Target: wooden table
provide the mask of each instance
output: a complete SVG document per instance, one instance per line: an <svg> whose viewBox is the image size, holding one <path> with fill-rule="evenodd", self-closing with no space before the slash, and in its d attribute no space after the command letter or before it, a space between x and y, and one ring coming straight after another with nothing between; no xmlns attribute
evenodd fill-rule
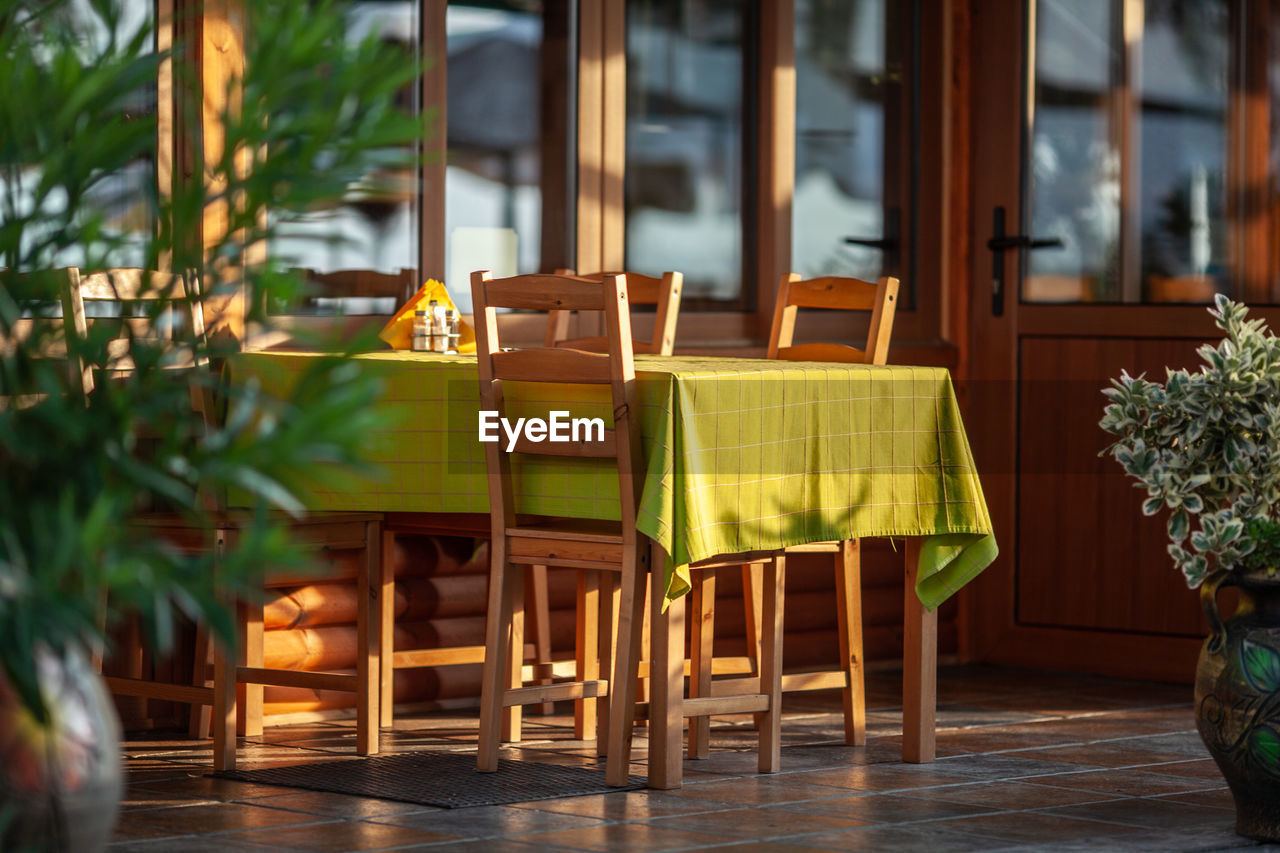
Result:
<svg viewBox="0 0 1280 853"><path fill-rule="evenodd" d="M906 539L903 760L924 763L935 758L936 607L994 559L997 549L948 373L943 368L789 363L751 359L637 356L636 367L645 455L649 464L637 526L659 546L669 571L654 573L654 590L671 602L666 618L682 624L688 580L684 565L718 555L875 536ZM483 447L477 439L479 399L474 357L385 351L356 357L359 363L385 382L384 407L395 419L368 442L379 477L316 478L315 510L380 510L394 524L416 514L427 529L432 515L454 532L468 516L488 526ZM517 468L516 501L521 512L594 518L618 518L615 469L592 460L528 456ZM508 390L509 408L546 417L549 409L566 409L576 416L610 415L602 401L572 394L572 386L523 384ZM247 353L234 368L258 375L270 392L294 381L317 357L306 353ZM659 645L652 655L656 674L665 665L673 708L678 702L676 658L684 651Z"/></svg>

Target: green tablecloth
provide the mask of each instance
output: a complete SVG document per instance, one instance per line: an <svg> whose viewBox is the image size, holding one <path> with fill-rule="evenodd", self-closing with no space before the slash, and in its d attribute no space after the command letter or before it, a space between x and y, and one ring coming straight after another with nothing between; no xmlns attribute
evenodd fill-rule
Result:
<svg viewBox="0 0 1280 853"><path fill-rule="evenodd" d="M686 564L716 555L870 536L923 536L917 592L925 606L935 607L983 570L998 554L989 517L947 370L941 368L792 363L750 359L636 356L646 475L637 528L663 546L675 567L667 583L669 597L688 591ZM357 359L385 383L384 403L394 415L392 424L369 439L369 456L379 471L378 477L319 477L311 503L315 510L487 513L488 507L483 446L478 440L479 393L475 357L381 351ZM517 510L528 513L608 519L619 518L616 470L608 461L518 456L514 470ZM610 421L607 391L559 384L506 384L509 414L547 418L550 409ZM314 353L245 353L236 368L257 376L269 391L285 388Z"/></svg>

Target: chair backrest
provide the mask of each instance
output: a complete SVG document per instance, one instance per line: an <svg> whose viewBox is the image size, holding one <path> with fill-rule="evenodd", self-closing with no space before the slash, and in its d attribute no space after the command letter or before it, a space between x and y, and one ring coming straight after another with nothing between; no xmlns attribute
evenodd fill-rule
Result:
<svg viewBox="0 0 1280 853"><path fill-rule="evenodd" d="M574 443L518 439L513 452L541 455L605 458L616 459L624 536L634 537L634 525L643 477L628 306L627 280L624 275L606 275L602 281L563 275L533 274L494 279L487 270L471 273L482 409L506 416L503 381L609 386L614 424L604 432L603 440ZM596 353L553 347L503 351L499 336L496 308L554 311L591 311L604 313L608 353ZM510 464L505 439L500 443L486 442L486 461L494 542L516 521L512 497Z"/></svg>
<svg viewBox="0 0 1280 853"><path fill-rule="evenodd" d="M900 282L896 278L882 277L875 283L845 277L826 277L804 280L793 273L781 277L767 355L771 359L877 364L886 364ZM842 344L822 343L792 345L797 311L802 307L870 312L871 316L866 347L862 350Z"/></svg>
<svg viewBox="0 0 1280 853"><path fill-rule="evenodd" d="M36 306L15 320L5 329L0 329L0 358L13 359L20 351L33 360L52 363L65 370L72 393L85 394L89 389L84 386L86 374L81 365L70 357L67 342L67 324L46 309L52 306ZM41 403L48 395L42 391L35 392L21 375L21 368L15 368L13 372L6 370L0 382L0 411L27 408ZM19 289L36 290L33 279L40 278L40 292L45 293L44 287L56 288L60 302L74 282L79 281L79 270L75 268L60 268L36 273L21 273L7 272L6 278Z"/></svg>
<svg viewBox="0 0 1280 853"><path fill-rule="evenodd" d="M578 277L602 282L608 275L625 275L630 305L656 305L654 328L650 341L633 340L633 352L671 355L673 351L684 276L678 272L667 272L658 277L628 272L607 273L607 272L583 274ZM568 338L569 311L552 311L547 319L546 347L555 346L603 352L608 349L604 337ZM576 275L572 270L558 269L557 275Z"/></svg>
<svg viewBox="0 0 1280 853"><path fill-rule="evenodd" d="M322 273L309 269L303 268L296 271L315 286L316 292L312 295L330 298L361 297L367 298L390 297L395 299L398 305L410 297L418 287L416 270L402 267L398 272L388 273L365 269L351 269Z"/></svg>
<svg viewBox="0 0 1280 853"><path fill-rule="evenodd" d="M184 355L193 356L195 344L204 338L203 312L194 292L181 275L141 269L119 268L87 273L72 268L62 297L64 321L68 337L83 339L88 336L91 323L111 322L117 335L108 342L106 370L110 373L127 373L135 368L130 349L134 339L171 341L176 359L170 366L180 368L196 366L193 362L180 360ZM93 391L94 379L89 366L80 365L86 392ZM162 304L170 311L162 318L156 310ZM112 306L107 311L89 310L95 306Z"/></svg>

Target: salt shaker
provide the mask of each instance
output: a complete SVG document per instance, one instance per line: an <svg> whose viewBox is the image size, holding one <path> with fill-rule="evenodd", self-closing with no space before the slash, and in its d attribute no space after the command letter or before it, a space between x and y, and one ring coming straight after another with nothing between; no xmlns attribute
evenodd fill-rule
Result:
<svg viewBox="0 0 1280 853"><path fill-rule="evenodd" d="M430 347L429 323L426 310L415 310L414 314L410 348L414 351L428 351Z"/></svg>
<svg viewBox="0 0 1280 853"><path fill-rule="evenodd" d="M446 309L445 314L445 330L446 334L445 347L445 353L457 353L460 340L460 326L459 319L455 311L451 309Z"/></svg>

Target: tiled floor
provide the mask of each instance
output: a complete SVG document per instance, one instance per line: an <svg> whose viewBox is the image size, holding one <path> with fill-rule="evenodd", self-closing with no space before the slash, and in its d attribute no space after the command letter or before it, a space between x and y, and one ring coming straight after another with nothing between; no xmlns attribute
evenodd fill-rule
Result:
<svg viewBox="0 0 1280 853"><path fill-rule="evenodd" d="M899 681L895 673L873 675L868 683L869 736L866 748L843 747L838 694L788 695L784 723L783 772L765 777L754 774L754 733L743 719L716 720L710 759L685 762L685 788L669 792L628 792L492 807L450 810L211 779L204 775L210 759L206 744L148 738L127 743L130 784L113 851L324 851L402 849L441 851L650 851L710 848L727 851L891 850L895 851L1092 850L1179 851L1260 848L1233 833L1234 812L1228 790L1194 730L1189 687L982 667L944 668L939 675L939 761L926 766L900 763ZM274 728L241 750L242 761L291 763L349 757L354 735L349 721ZM470 714L436 715L403 718L383 738L384 749L473 749L476 723ZM526 741L511 754L543 761L592 762L565 717L531 717L526 724Z"/></svg>

